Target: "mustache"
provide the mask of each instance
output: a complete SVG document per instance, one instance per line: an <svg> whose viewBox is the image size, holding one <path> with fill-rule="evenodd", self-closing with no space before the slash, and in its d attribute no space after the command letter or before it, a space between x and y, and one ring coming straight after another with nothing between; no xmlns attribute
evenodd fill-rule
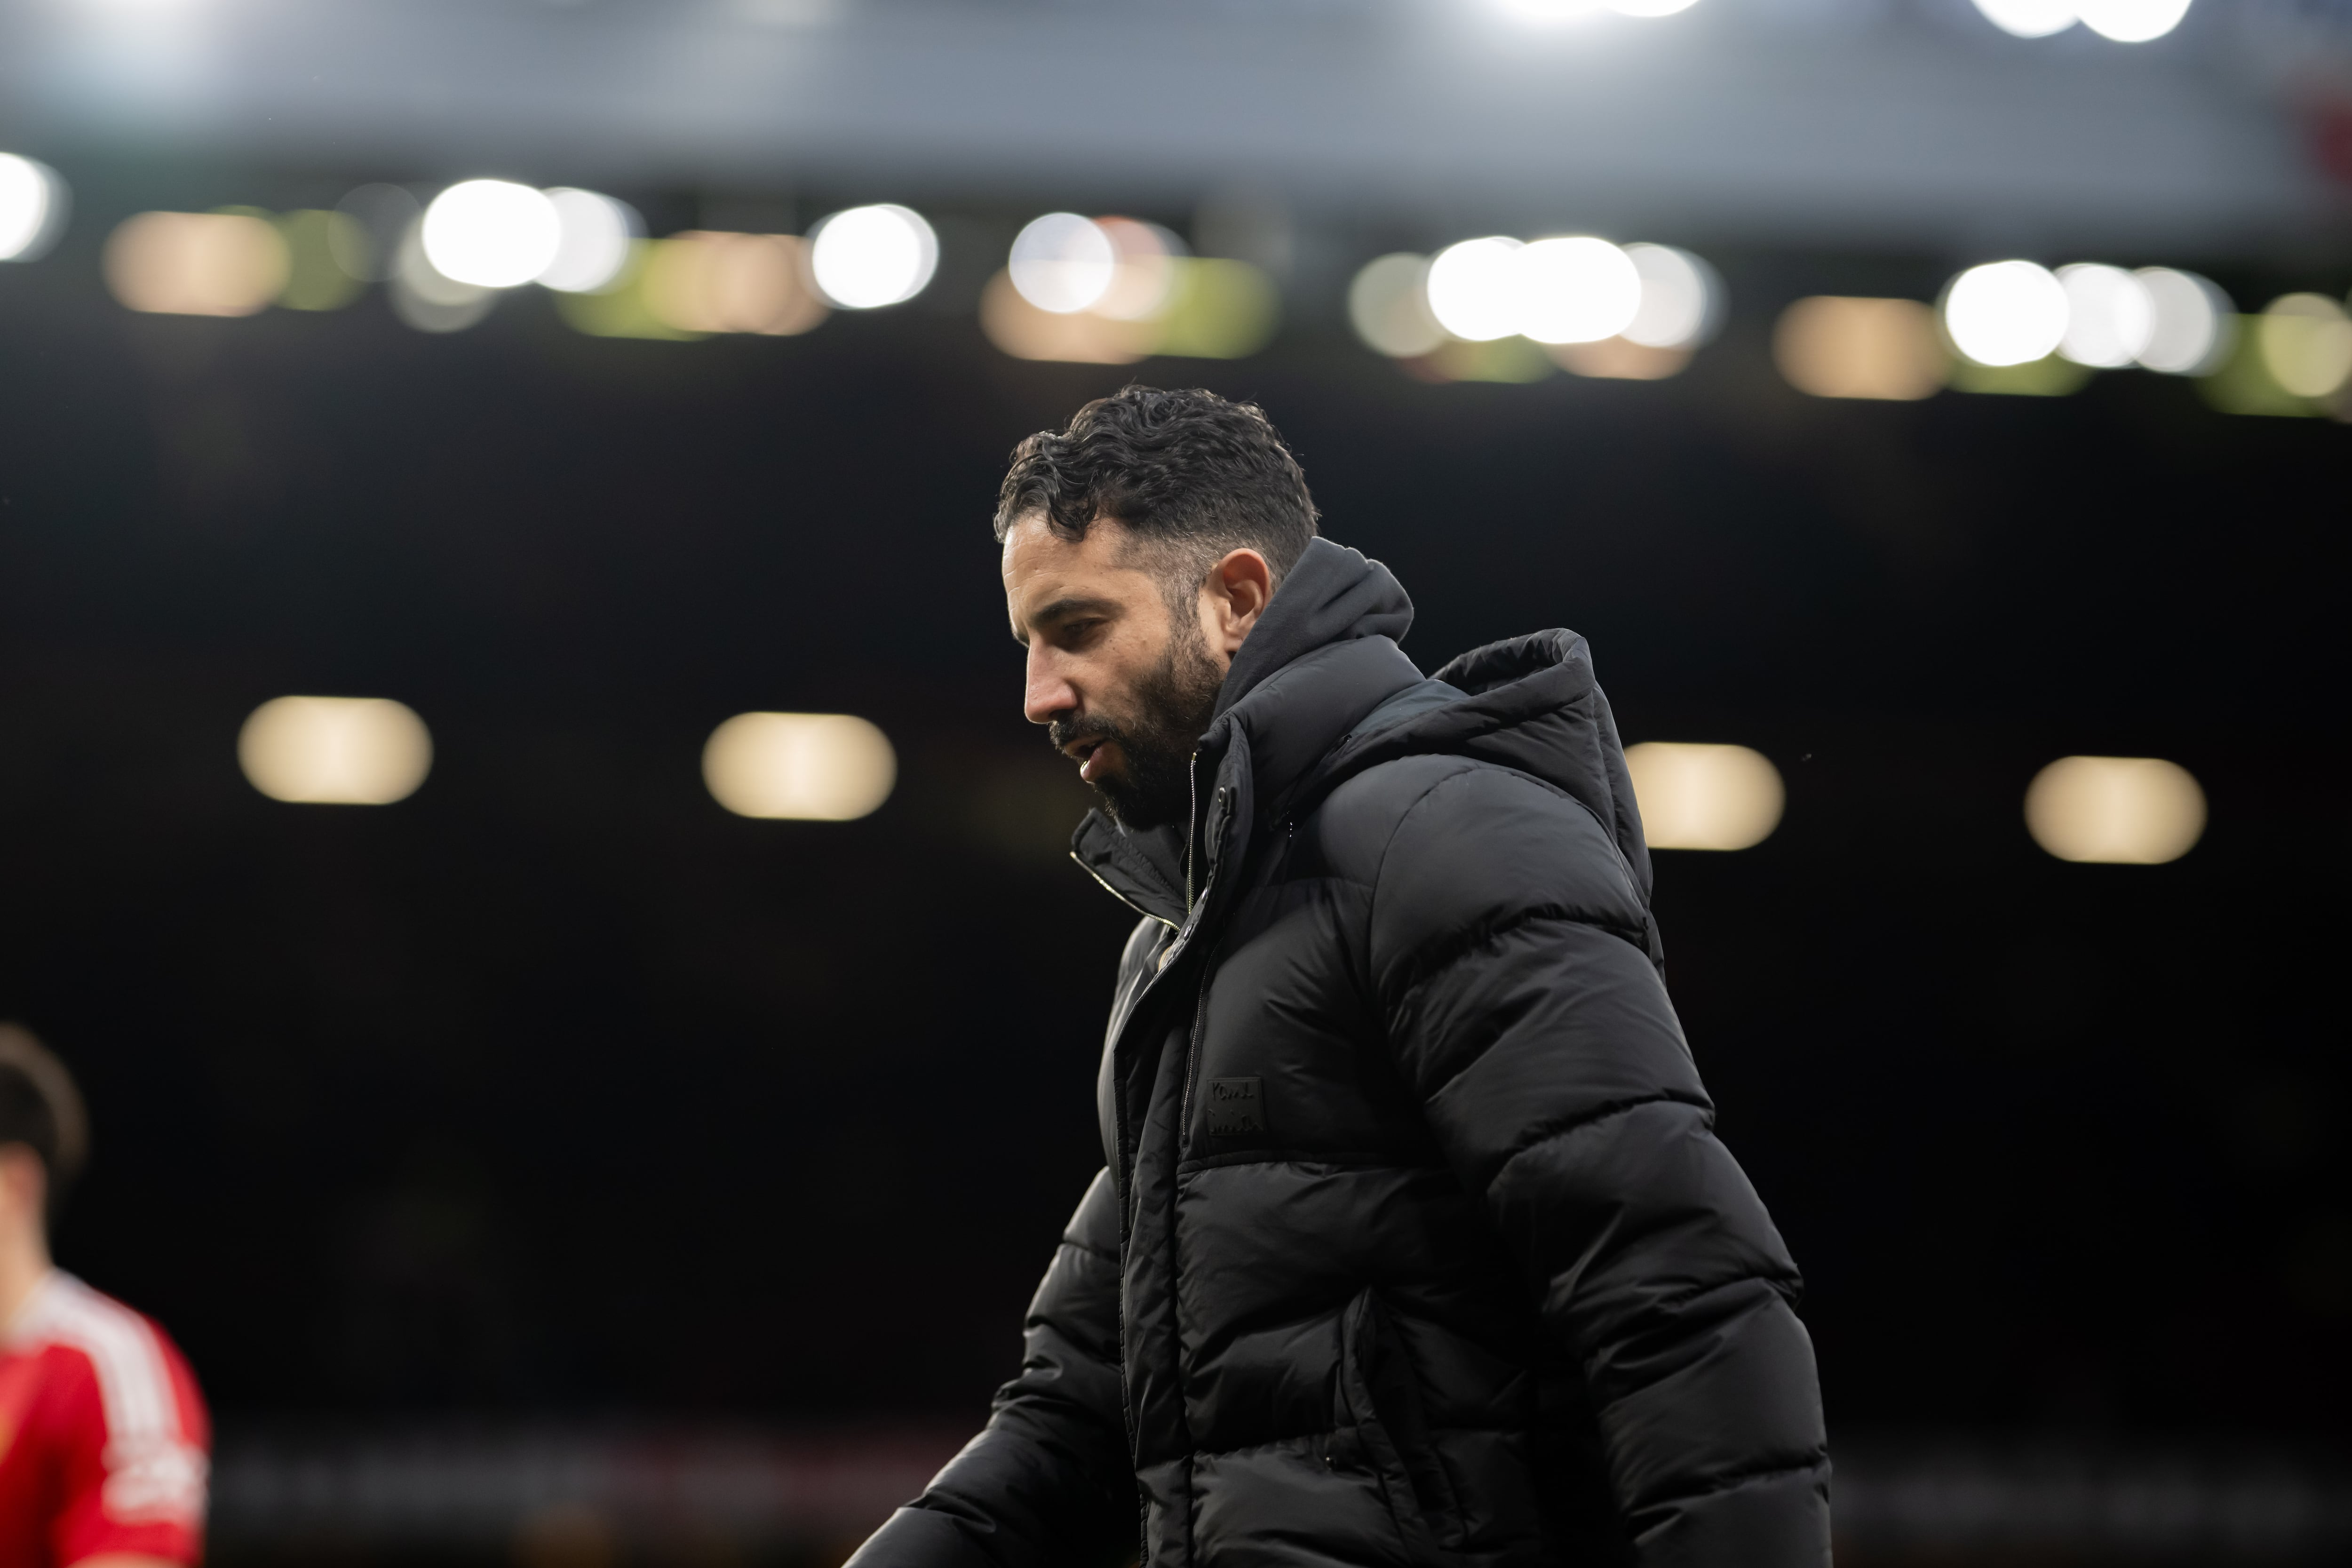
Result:
<svg viewBox="0 0 2352 1568"><path fill-rule="evenodd" d="M1054 720L1047 727L1047 738L1053 749L1060 753L1071 745L1085 742L1118 742L1126 749L1132 750L1132 735L1125 727L1100 717L1081 714L1076 717Z"/></svg>

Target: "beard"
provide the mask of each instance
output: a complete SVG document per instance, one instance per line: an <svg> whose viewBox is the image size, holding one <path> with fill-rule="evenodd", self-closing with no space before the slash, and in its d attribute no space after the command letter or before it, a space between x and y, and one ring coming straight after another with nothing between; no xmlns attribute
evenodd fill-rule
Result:
<svg viewBox="0 0 2352 1568"><path fill-rule="evenodd" d="M1051 723L1047 737L1058 752L1081 740L1118 743L1125 761L1124 771L1092 782L1112 819L1127 830L1143 830L1189 819L1192 807L1191 759L1213 715L1225 675L1210 658L1197 624L1187 615L1177 618L1167 649L1160 662L1136 683L1134 717L1124 721L1084 713Z"/></svg>

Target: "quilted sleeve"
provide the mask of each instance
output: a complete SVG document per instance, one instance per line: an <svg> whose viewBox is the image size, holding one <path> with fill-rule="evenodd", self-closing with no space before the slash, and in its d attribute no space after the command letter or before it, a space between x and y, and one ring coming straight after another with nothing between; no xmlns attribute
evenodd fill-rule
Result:
<svg viewBox="0 0 2352 1568"><path fill-rule="evenodd" d="M1793 1310L1800 1276L1761 1201L1714 1130L1714 1116L1661 979L1641 944L1644 910L1609 836L1583 806L1523 773L1467 764L1422 792L1390 837L1373 888L1367 963L1401 1068L1449 1161L1483 1205L1535 1282L1548 1324L1583 1374L1625 1532L1643 1568L1739 1563L1744 1568L1822 1568L1829 1563L1828 1458L1811 1343Z"/></svg>

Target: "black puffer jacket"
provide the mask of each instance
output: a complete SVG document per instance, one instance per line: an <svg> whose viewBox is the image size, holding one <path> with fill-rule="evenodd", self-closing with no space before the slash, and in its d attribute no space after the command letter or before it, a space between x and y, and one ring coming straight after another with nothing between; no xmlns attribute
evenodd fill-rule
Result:
<svg viewBox="0 0 2352 1568"><path fill-rule="evenodd" d="M1660 977L1647 856L1612 721L1580 637L1549 631L1476 650L1425 680L1398 647L1412 606L1384 567L1319 540L1291 573L1236 659L1196 762L1192 834L1124 835L1097 816L1079 830L1077 858L1142 916L1123 958L1097 1089L1108 1168L1088 1191L1030 1310L1025 1363L980 1436L860 1551L855 1568L1103 1568L1141 1551L1144 1568L1531 1568L1621 1563L1782 1568L1828 1562L1827 1458L1811 1342L1791 1309L1799 1277L1759 1200L1725 1147Z"/></svg>

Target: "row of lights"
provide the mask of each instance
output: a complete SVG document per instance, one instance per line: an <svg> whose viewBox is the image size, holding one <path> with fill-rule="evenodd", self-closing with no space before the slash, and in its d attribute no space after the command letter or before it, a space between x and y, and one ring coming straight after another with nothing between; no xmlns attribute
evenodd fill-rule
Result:
<svg viewBox="0 0 2352 1568"><path fill-rule="evenodd" d="M1711 266L1689 252L1657 244L1618 245L1592 236L1559 236L1529 241L1491 235L1457 243L1430 257L1399 252L1375 258L1358 272L1348 293L1349 321L1365 344L1391 358L1445 372L1444 357L1463 346L1526 340L1560 365L1581 374L1650 379L1675 373L1720 327L1724 314L1723 286Z"/></svg>
<svg viewBox="0 0 2352 1568"><path fill-rule="evenodd" d="M434 757L429 731L413 709L389 699L289 695L262 704L242 726L237 751L245 775L260 793L275 800L304 804L387 805L407 798L425 782ZM884 804L897 781L896 752L877 726L852 715L757 712L736 715L716 728L703 750L703 776L713 797L730 812L751 818L844 821L866 816ZM2194 845L2205 824L2204 796L2193 778L2176 764L2159 759L2065 757L2041 771L2027 792L2026 818L2032 836L2052 855L2072 861L2153 864L2176 859ZM1651 847L1735 851L1759 844L1779 826L1786 793L1777 768L1759 752L1737 745L1645 742L1627 748L1627 763Z"/></svg>
<svg viewBox="0 0 2352 1568"><path fill-rule="evenodd" d="M116 297L134 310L241 317L278 303L320 310L346 303L362 283L381 279L393 284L395 307L421 328L448 330L478 321L498 293L534 283L566 296L595 296L638 279L650 263L668 275L672 313L688 319L715 313L710 300L747 292L799 294L824 310L875 310L913 299L929 282L939 258L936 236L919 215L894 204L856 207L825 217L807 237L724 237L769 243L745 252L751 264L678 285L690 268L657 265L715 237L692 236L649 257L637 214L613 197L577 188L542 189L487 178L453 184L422 209L398 186L362 186L334 211L301 212L277 218L253 211L142 213L119 226L105 246L105 274Z"/></svg>
<svg viewBox="0 0 2352 1568"><path fill-rule="evenodd" d="M2242 334L2232 301L2213 281L2183 269L2076 263L2053 268L2014 258L1969 268L1952 279L1937 307L1906 300L1809 297L1784 310L1775 334L1775 357L1790 384L1817 396L1916 399L1953 384L1981 391L2068 392L2086 371L2137 366L2163 374L2211 377L2230 363ZM1725 314L1721 279L1701 258L1673 247L1570 235L1526 242L1502 236L1465 240L1428 257L1405 252L1380 257L1359 270L1349 289L1349 318L1366 345L1434 379L1530 380L1558 365L1586 375L1651 378L1675 374L1718 329ZM2252 324L2255 369L2278 396L2234 405L2256 412L2313 412L2352 382L2352 313L2325 295L2298 291L2275 300Z"/></svg>
<svg viewBox="0 0 2352 1568"><path fill-rule="evenodd" d="M273 800L303 804L384 805L407 798L424 784L433 763L432 739L421 718L405 704L382 698L287 696L264 703L247 718L236 747L241 768L255 788ZM866 719L842 714L751 712L728 719L709 735L702 758L705 783L717 802L734 814L751 818L846 821L866 816L886 801L897 782L897 756L885 733Z"/></svg>
<svg viewBox="0 0 2352 1568"><path fill-rule="evenodd" d="M438 194L423 213L417 234L424 258L441 275L457 283L499 290L534 282L562 292L586 294L606 290L623 279L644 226L634 211L614 198L579 189L538 190L511 182L483 178L460 183ZM893 203L847 208L821 220L805 237L808 277L827 304L843 309L873 310L906 302L921 293L936 271L939 251L935 232L918 212Z"/></svg>
<svg viewBox="0 0 2352 1568"><path fill-rule="evenodd" d="M362 186L332 211L143 213L120 226L106 246L105 276L120 301L142 312L247 316L275 304L310 310L340 309L368 281L388 282L395 312L420 331L457 331L481 320L500 292L535 283L556 292L559 311L578 330L602 336L681 339L735 332L787 335L810 331L835 309L875 310L912 300L930 283L940 259L937 235L919 212L889 203L830 215L803 236L691 231L653 241L627 205L593 191L483 179L451 185L421 209L402 187ZM1272 279L1244 261L1193 258L1170 231L1138 219L1051 213L1026 225L982 299L982 325L999 348L1019 358L1125 363L1154 353L1228 359L1255 352L1271 337L1278 305Z"/></svg>
<svg viewBox="0 0 2352 1568"><path fill-rule="evenodd" d="M2226 321L2231 302L2210 280L2176 269L2150 267L2135 272L2100 263L2076 263L2051 270L2033 262L2013 259L1972 266L1952 279L1941 302L1944 326L1956 350L1976 363L1997 369L2030 363L2053 354L2091 368L2118 368L2136 363L2164 374L2190 374L2210 370L2231 345Z"/></svg>
<svg viewBox="0 0 2352 1568"><path fill-rule="evenodd" d="M422 209L398 186L363 186L332 212L142 213L109 237L104 269L117 298L140 311L244 316L276 303L316 310L346 304L364 280L389 280L399 313L425 330L452 331L478 321L499 292L535 282L553 291L574 326L604 335L685 338L719 332L801 333L838 309L876 310L914 299L937 271L939 241L919 213L887 203L832 214L803 237L693 231L652 242L627 205L596 192L484 179L453 184ZM1370 347L1441 378L1527 379L1556 364L1587 375L1652 378L1675 374L1722 323L1721 280L1701 258L1671 247L1566 235L1528 241L1489 235L1423 255L1379 257L1358 272L1348 295L1350 321ZM2006 260L1969 268L1953 279L1934 313L1912 301L1817 296L1783 312L1775 353L1790 383L1819 396L1921 398L1952 381L1955 362L2000 371L2055 359L2095 370L2136 365L2169 374L2210 375L2228 359L2239 336L2231 301L2212 281L2180 269ZM1245 262L1191 258L1174 234L1141 220L1053 212L1025 226L982 300L982 326L1002 351L1026 359L1125 363L1155 353L1238 358L1271 336L1278 305L1271 280ZM2299 291L2273 301L2254 324L2258 366L2290 413L2335 396L2352 380L2352 315L2328 296ZM0 259L30 259L54 241L68 205L64 184L45 164L0 153ZM1979 390L2070 390L2045 378L2038 384L1974 384ZM1518 358L1492 350L1517 341Z"/></svg>
<svg viewBox="0 0 2352 1568"><path fill-rule="evenodd" d="M2202 836L2208 813L2202 790L2189 772L2164 759L2079 756L2063 757L2041 769L2025 792L2024 816L2030 834L2040 847L2056 858L2078 863L2161 864L2180 858ZM1787 792L1770 760L1746 746L1644 742L1626 748L1626 759L1647 841L1652 848L1736 851L1759 845L1775 830L1783 814Z"/></svg>
<svg viewBox="0 0 2352 1568"><path fill-rule="evenodd" d="M2283 295L2251 320L2238 316L2228 295L2208 279L2178 269L2081 263L2052 269L2014 258L1971 268L1955 277L1936 308L1914 300L1823 296L1799 300L1784 310L1775 332L1774 355L1789 382L1813 395L1906 400L1926 397L1956 380L1981 390L2066 391L2087 371L2135 366L2162 374L2214 378L2233 368L2260 381L2272 395L2238 404L2252 412L2317 412L2352 383L2352 312L2335 299L2307 291ZM1972 381L1969 365L1996 375ZM2252 355L2236 353L2250 334ZM1999 374L2028 373L2005 384Z"/></svg>

